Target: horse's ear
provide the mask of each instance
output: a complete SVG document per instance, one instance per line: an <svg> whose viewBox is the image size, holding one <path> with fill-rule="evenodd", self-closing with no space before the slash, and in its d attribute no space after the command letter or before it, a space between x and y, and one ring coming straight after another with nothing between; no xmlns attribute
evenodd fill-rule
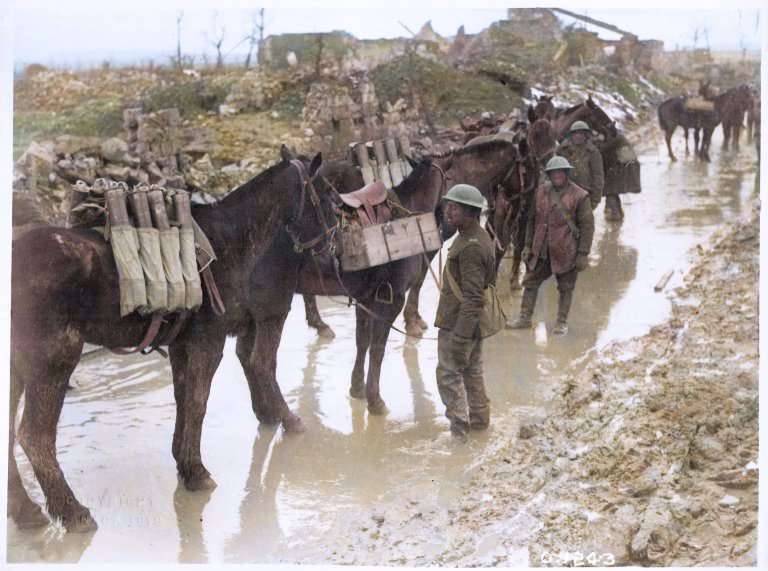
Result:
<svg viewBox="0 0 768 571"><path fill-rule="evenodd" d="M283 161L288 162L294 159L294 156L285 144L282 144L280 150L280 154Z"/></svg>
<svg viewBox="0 0 768 571"><path fill-rule="evenodd" d="M530 123L531 123L535 122L537 118L536 113L534 109L531 105L529 105L527 111L527 116Z"/></svg>
<svg viewBox="0 0 768 571"><path fill-rule="evenodd" d="M313 158L310 165L308 175L309 173L310 178L314 177L314 176L320 168L322 164L322 153L318 152Z"/></svg>
<svg viewBox="0 0 768 571"><path fill-rule="evenodd" d="M408 155L406 154L405 153L405 157L412 169L414 169L417 167L418 163L418 162Z"/></svg>

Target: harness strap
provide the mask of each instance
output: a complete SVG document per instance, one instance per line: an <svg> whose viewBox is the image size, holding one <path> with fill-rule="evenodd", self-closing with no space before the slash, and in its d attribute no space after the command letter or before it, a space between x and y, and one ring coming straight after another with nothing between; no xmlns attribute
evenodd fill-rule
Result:
<svg viewBox="0 0 768 571"><path fill-rule="evenodd" d="M213 275L209 267L206 267L201 273L202 278L207 291L213 312L218 316L224 315L226 310L225 306L217 286Z"/></svg>
<svg viewBox="0 0 768 571"><path fill-rule="evenodd" d="M163 318L162 314L158 312L152 314L151 321L143 339L137 346L130 348L113 348L109 349L114 353L119 354L130 354L142 352L153 343L159 332L162 324Z"/></svg>

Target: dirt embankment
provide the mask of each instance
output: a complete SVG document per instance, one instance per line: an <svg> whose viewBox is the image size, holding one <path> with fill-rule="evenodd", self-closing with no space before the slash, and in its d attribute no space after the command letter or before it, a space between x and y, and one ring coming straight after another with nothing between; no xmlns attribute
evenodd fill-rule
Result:
<svg viewBox="0 0 768 571"><path fill-rule="evenodd" d="M759 233L758 212L747 220L734 223L713 238L714 245L708 252L700 248L698 260L675 295L671 317L645 336L610 346L575 375L563 379L547 420L522 426L506 447L486 461L463 499L453 524L462 530L438 560L447 565L510 564L508 554L527 544L530 565L566 565L575 558L583 565L756 565L758 490L758 309ZM478 537L487 536L498 529L496 557L477 554Z"/></svg>

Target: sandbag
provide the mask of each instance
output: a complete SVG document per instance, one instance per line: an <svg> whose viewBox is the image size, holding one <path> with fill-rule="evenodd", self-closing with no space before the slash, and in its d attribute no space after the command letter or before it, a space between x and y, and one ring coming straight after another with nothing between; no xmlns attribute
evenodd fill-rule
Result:
<svg viewBox="0 0 768 571"><path fill-rule="evenodd" d="M185 190L174 191L172 196L176 220L180 226L179 236L180 240L180 257L183 276L186 288L186 309L193 310L199 308L202 304L202 289L201 282L198 272L194 230L192 224L191 208L189 195Z"/></svg>
<svg viewBox="0 0 768 571"><path fill-rule="evenodd" d="M162 260L167 286L167 309L171 312L185 309L186 305L186 287L179 254L180 246L179 228L174 227L159 231Z"/></svg>
<svg viewBox="0 0 768 571"><path fill-rule="evenodd" d="M111 184L105 192L109 226L110 230L108 238L111 243L115 261L119 273L120 307L121 317L129 314L134 311L147 312L147 301L144 275L139 257L139 241L135 229L131 226L127 210L125 185Z"/></svg>
<svg viewBox="0 0 768 571"><path fill-rule="evenodd" d="M136 228L139 244L139 258L145 278L148 312L160 311L164 312L168 310L168 295L165 271L163 267L160 240L160 232L153 228Z"/></svg>
<svg viewBox="0 0 768 571"><path fill-rule="evenodd" d="M148 306L144 275L139 257L139 243L135 229L127 225L111 225L110 240L119 276L120 302L120 312L121 318L135 311L145 313Z"/></svg>

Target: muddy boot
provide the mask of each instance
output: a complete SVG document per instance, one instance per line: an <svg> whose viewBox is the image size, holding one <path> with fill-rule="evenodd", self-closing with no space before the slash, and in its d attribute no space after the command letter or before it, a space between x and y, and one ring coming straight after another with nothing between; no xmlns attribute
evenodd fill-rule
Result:
<svg viewBox="0 0 768 571"><path fill-rule="evenodd" d="M461 443L465 443L468 441L468 437L469 427L465 423L452 421L450 426L450 430L452 435L457 442Z"/></svg>
<svg viewBox="0 0 768 571"><path fill-rule="evenodd" d="M531 320L535 305L538 291L537 289L529 288L524 288L520 314L515 320L510 322L508 321L505 326L508 329L526 329L532 327L532 321Z"/></svg>
<svg viewBox="0 0 768 571"><path fill-rule="evenodd" d="M620 200L619 195L607 195L604 213L605 219L609 221L618 221L623 219L624 215Z"/></svg>
<svg viewBox="0 0 768 571"><path fill-rule="evenodd" d="M573 290L559 291L558 317L553 333L554 335L561 336L566 335L568 331L567 320L572 300Z"/></svg>
<svg viewBox="0 0 768 571"><path fill-rule="evenodd" d="M472 377L470 378L465 378L465 385L469 410L470 429L475 430L483 430L488 428L490 421L490 401L487 396L484 384L483 377Z"/></svg>

